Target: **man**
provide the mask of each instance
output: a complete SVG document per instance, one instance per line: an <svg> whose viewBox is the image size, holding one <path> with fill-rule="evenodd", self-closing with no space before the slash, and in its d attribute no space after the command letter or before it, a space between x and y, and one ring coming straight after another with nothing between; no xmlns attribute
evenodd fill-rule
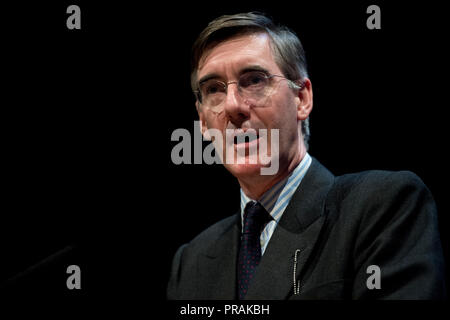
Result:
<svg viewBox="0 0 450 320"><path fill-rule="evenodd" d="M312 84L307 75L304 53L299 39L285 27L277 26L262 14L249 13L220 17L209 24L196 41L193 48L191 83L197 98L196 105L203 135L212 139L219 155L228 171L237 178L241 188L241 211L213 225L176 252L167 294L169 299L438 299L445 297L443 257L438 233L436 208L430 192L418 177L409 172L370 171L336 177L306 152L309 133L308 118L313 106ZM260 153L256 161L249 161L265 145L269 161L264 161ZM272 174L263 174L275 161L277 171ZM211 135L213 129L223 134Z"/></svg>

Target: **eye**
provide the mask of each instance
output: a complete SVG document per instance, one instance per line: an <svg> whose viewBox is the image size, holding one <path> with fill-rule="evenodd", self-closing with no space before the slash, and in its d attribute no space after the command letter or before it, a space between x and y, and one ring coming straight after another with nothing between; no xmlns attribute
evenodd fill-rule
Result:
<svg viewBox="0 0 450 320"><path fill-rule="evenodd" d="M211 81L207 81L201 85L201 91L204 96L212 95L225 92L225 86L222 82L215 80L209 80Z"/></svg>
<svg viewBox="0 0 450 320"><path fill-rule="evenodd" d="M264 73L260 72L250 72L241 76L239 83L242 88L251 88L256 89L264 87L267 83L267 77Z"/></svg>

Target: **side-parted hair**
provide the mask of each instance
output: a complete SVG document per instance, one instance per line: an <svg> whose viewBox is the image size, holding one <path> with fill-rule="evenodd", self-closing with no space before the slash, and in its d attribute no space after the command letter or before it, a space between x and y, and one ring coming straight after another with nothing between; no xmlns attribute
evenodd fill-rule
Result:
<svg viewBox="0 0 450 320"><path fill-rule="evenodd" d="M285 77L294 82L297 83L308 77L306 60L303 47L299 39L295 33L286 27L281 25L277 25L269 18L261 13L253 12L230 15L224 15L213 20L200 34L194 44L192 49L191 64L191 86L193 91L198 90L198 79L197 71L201 60L205 52L222 42L237 36L251 34L264 33L268 34L275 61ZM302 132L307 149L310 135L308 118L302 122Z"/></svg>

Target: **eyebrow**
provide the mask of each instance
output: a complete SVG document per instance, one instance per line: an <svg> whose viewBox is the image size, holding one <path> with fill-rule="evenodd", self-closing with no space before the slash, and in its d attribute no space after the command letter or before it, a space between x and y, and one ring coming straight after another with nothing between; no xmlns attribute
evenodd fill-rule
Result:
<svg viewBox="0 0 450 320"><path fill-rule="evenodd" d="M270 74L270 72L266 69L258 65L251 65L253 66L249 66L243 69L239 72L239 76L248 72L250 72L257 71L262 72L266 74Z"/></svg>
<svg viewBox="0 0 450 320"><path fill-rule="evenodd" d="M258 65L250 65L252 66L248 66L243 69L239 71L239 76L248 72L258 71L266 74L270 74L270 72L266 69ZM212 79L219 79L222 77L221 76L215 73L211 73L204 76L200 79L198 83L200 85L205 82Z"/></svg>
<svg viewBox="0 0 450 320"><path fill-rule="evenodd" d="M210 74L208 74L204 76L199 80L198 84L200 85L205 82L212 79L217 79L221 77L217 74L213 73Z"/></svg>

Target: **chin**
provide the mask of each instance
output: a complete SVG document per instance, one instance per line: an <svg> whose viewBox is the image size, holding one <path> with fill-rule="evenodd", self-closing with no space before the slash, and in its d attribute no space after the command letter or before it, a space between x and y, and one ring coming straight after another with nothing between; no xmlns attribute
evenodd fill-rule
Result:
<svg viewBox="0 0 450 320"><path fill-rule="evenodd" d="M243 178L247 177L258 176L261 174L261 170L264 166L260 164L228 164L226 165L225 165L227 170L237 178Z"/></svg>

